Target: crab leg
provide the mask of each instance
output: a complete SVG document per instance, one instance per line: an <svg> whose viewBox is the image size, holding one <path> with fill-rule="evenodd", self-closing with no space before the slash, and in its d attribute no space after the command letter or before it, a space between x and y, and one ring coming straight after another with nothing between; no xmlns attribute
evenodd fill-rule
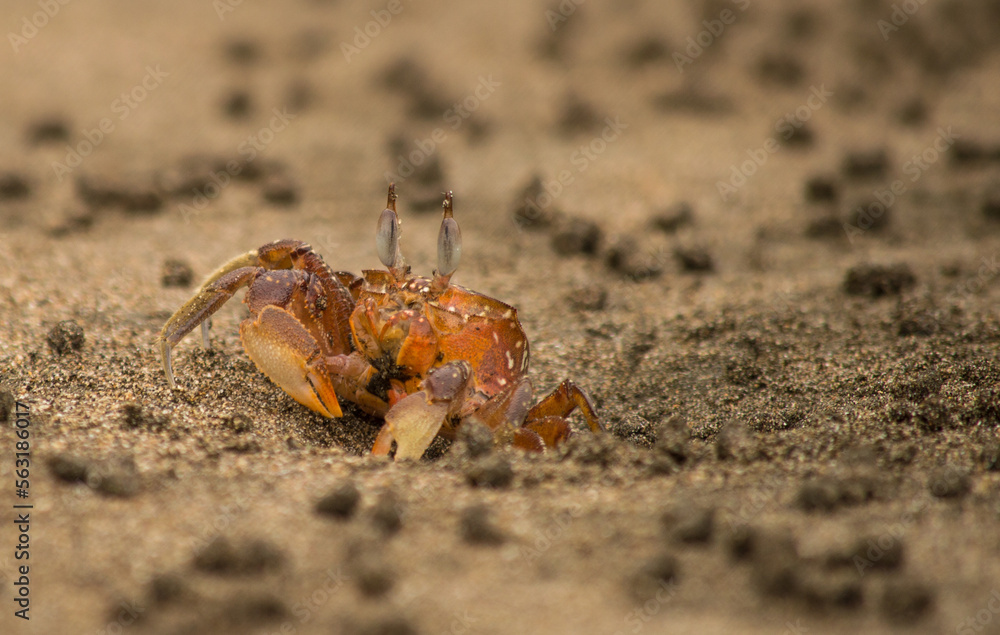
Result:
<svg viewBox="0 0 1000 635"><path fill-rule="evenodd" d="M566 418L574 409L579 409L591 430L595 433L603 432L604 428L597 416L591 398L570 380L565 380L557 388L528 411L525 422L525 427L531 427L532 423L550 417Z"/></svg>
<svg viewBox="0 0 1000 635"><path fill-rule="evenodd" d="M250 285L260 268L253 266L242 266L228 271L221 270L204 284L197 294L176 311L164 326L158 338L158 342L164 369L170 388L175 388L171 364L171 349L186 335L198 325L203 323L225 303L242 287ZM207 345L207 333L203 325L203 337Z"/></svg>

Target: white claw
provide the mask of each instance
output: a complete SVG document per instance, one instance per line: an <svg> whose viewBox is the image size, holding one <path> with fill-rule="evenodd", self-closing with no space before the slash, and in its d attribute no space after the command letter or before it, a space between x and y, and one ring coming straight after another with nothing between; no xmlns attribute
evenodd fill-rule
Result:
<svg viewBox="0 0 1000 635"><path fill-rule="evenodd" d="M389 425L391 433L397 444L395 459L420 459L435 437L443 424L449 408L448 402L428 403L425 392L421 391L406 397L395 404L386 415L385 420Z"/></svg>

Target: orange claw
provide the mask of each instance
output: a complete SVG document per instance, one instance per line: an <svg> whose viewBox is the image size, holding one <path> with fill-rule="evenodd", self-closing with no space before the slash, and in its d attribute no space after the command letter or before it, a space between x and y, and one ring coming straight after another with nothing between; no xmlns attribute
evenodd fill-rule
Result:
<svg viewBox="0 0 1000 635"><path fill-rule="evenodd" d="M286 310L272 304L263 308L255 320L244 321L239 328L246 352L264 374L298 402L327 417L342 417L342 412L332 385L325 374L317 371L312 362L321 359L318 344L298 319Z"/></svg>

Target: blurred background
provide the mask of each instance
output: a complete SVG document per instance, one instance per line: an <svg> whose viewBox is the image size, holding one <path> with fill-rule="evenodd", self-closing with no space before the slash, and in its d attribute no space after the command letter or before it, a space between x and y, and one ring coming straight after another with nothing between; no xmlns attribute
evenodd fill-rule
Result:
<svg viewBox="0 0 1000 635"><path fill-rule="evenodd" d="M582 0L449 3L430 0L180 0L160 3L117 0L21 0L4 2L0 59L0 384L35 404L47 467L37 471L46 529L39 529L41 632L67 632L65 625L121 626L122 598L158 606L139 627L150 632L239 632L291 622L294 632L339 632L343 616L409 615L375 633L450 632L662 632L669 624L699 632L766 632L951 631L988 605L997 576L998 322L1000 227L1000 3L994 0L700 1ZM465 247L455 282L515 304L532 344L532 375L539 394L570 376L593 395L616 443L547 462L516 458L512 491L483 493L467 484L460 458L399 468L365 462L378 424L352 410L338 427L299 407L258 373L242 352L237 327L247 311L234 301L213 317L215 351L202 351L193 337L176 348L179 391L168 391L151 345L165 320L219 263L278 237L307 240L335 270L376 268L374 229L390 181L398 187L404 254L420 275L434 268L442 192L452 190ZM393 490L408 510L403 539L361 549L392 554L397 587L368 596L362 575L308 610L308 626L295 611L372 531L365 519L336 532L313 511L337 477L356 479L366 515L382 491ZM246 537L261 569L217 587L200 549L215 535ZM502 551L481 551L455 530L465 503L486 503L512 538ZM680 594L645 605L633 592L674 578L673 561L659 553L686 508L679 500L708 505L688 538L668 539L680 559ZM762 559L750 560L738 537L710 548L714 510L771 535ZM906 547L862 580L849 563L906 517ZM81 483L88 470L110 469L117 479ZM529 559L519 549L544 538L553 544ZM254 504L219 511L247 491ZM240 605L248 587L264 599Z"/></svg>

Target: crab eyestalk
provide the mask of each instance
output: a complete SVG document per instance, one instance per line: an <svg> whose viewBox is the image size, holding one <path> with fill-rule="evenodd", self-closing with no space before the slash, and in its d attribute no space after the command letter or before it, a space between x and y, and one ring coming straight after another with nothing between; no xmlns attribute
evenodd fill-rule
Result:
<svg viewBox="0 0 1000 635"><path fill-rule="evenodd" d="M378 220L376 240L377 250L380 260L387 268L396 280L401 280L405 274L405 266L399 246L400 230L400 223L395 204L396 200L395 185L391 183L388 189L387 207L382 212Z"/></svg>
<svg viewBox="0 0 1000 635"><path fill-rule="evenodd" d="M443 206L443 218L439 232L438 241L438 265L434 279L434 287L440 290L447 288L451 277L457 269L461 254L461 231L457 222L453 217L452 192L448 191L445 195Z"/></svg>

